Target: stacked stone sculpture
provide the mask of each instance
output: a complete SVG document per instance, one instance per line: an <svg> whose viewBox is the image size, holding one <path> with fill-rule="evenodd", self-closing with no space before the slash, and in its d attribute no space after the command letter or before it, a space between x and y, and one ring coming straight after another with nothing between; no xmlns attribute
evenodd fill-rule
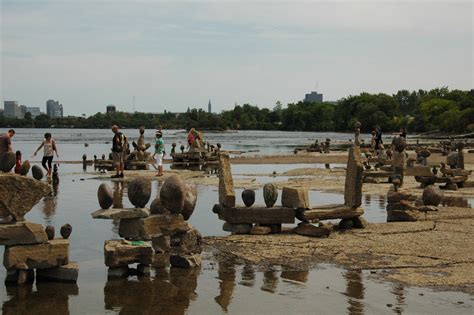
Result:
<svg viewBox="0 0 474 315"><path fill-rule="evenodd" d="M79 268L76 263L69 261L69 240L65 238L54 238L54 227L48 226L45 230L41 224L25 221L24 215L30 211L34 205L44 197L50 194L51 190L48 185L31 178L9 174L0 175L0 213L8 214L11 218L10 222L0 224L0 245L5 245L4 260L4 265L7 270L6 282L21 284L34 281L36 269L36 280L76 282ZM68 233L60 233L69 236L72 227L68 225Z"/></svg>
<svg viewBox="0 0 474 315"><path fill-rule="evenodd" d="M365 227L365 221L360 217L365 211L360 207L362 202L362 182L363 170L359 147L350 148L347 169L346 182L344 195L346 202L342 205L329 205L311 208L309 204L308 191L302 188L282 187L281 206L274 206L278 198L278 190L275 184L270 183L263 186L263 193L266 206L253 206L255 199L255 191L247 189L242 192L242 199L245 206L235 206L235 194L228 152L219 152L219 203L213 206L212 211L218 215L220 219L224 221L223 230L236 234L247 234L262 235L282 232L282 224L290 224L295 223L295 217L301 221L297 227L293 229L293 233L315 237L327 237L333 230L328 226L322 224L319 220L328 220L341 219L340 228L361 228Z"/></svg>
<svg viewBox="0 0 474 315"><path fill-rule="evenodd" d="M398 183L394 181L394 186L390 188L387 194L387 222L419 221L424 219L427 212L432 211L437 211L443 195L439 188L437 188L431 185L426 187L423 192L422 198L420 200L414 195L412 190L397 187Z"/></svg>
<svg viewBox="0 0 474 315"><path fill-rule="evenodd" d="M123 238L118 240L107 240L104 244L104 251L105 265L109 267L108 272L109 277L125 277L131 274L149 275L151 267L160 268L170 266L185 268L200 266L201 262L201 242L202 238L199 232L186 221L193 213L197 198L197 192L194 185L183 182L178 176L174 175L165 180L161 188L159 196L151 203L150 209L144 208L150 199L151 191L151 182L145 178L136 178L129 185L128 192L129 200L136 208L120 209L101 209L91 214L93 218L119 220L119 235ZM102 187L103 183L98 190L99 204L103 205L100 197L109 189ZM128 265L138 263L137 270L131 269Z"/></svg>

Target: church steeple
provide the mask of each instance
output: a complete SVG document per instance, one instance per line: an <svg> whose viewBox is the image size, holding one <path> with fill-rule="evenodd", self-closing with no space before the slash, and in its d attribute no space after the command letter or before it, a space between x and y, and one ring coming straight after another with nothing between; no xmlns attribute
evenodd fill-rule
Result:
<svg viewBox="0 0 474 315"><path fill-rule="evenodd" d="M208 107L208 113L212 113L212 107L210 99L209 98Z"/></svg>

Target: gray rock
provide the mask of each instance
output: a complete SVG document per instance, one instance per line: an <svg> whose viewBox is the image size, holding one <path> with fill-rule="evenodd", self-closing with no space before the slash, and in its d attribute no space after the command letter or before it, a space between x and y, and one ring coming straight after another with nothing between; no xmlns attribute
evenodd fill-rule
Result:
<svg viewBox="0 0 474 315"><path fill-rule="evenodd" d="M0 158L0 170L4 172L10 172L15 165L16 163L16 157L14 152L5 152Z"/></svg>
<svg viewBox="0 0 474 315"><path fill-rule="evenodd" d="M128 266L126 264L125 266L113 267L109 267L108 270L108 278L123 278L128 276L130 271Z"/></svg>
<svg viewBox="0 0 474 315"><path fill-rule="evenodd" d="M362 203L362 195L363 173L363 165L361 159L361 155L359 147L354 147L349 149L344 192L344 205L355 208L360 206Z"/></svg>
<svg viewBox="0 0 474 315"><path fill-rule="evenodd" d="M232 224L231 226L231 230L232 234L249 234L251 230L252 226L252 224Z"/></svg>
<svg viewBox="0 0 474 315"><path fill-rule="evenodd" d="M216 214L222 213L220 212L223 210L223 206L220 204L215 204L212 209L212 212Z"/></svg>
<svg viewBox="0 0 474 315"><path fill-rule="evenodd" d="M55 228L54 226L48 225L45 229L45 231L47 235L48 240L50 240L54 239L55 233Z"/></svg>
<svg viewBox="0 0 474 315"><path fill-rule="evenodd" d="M270 208L274 206L278 198L278 189L276 185L272 183L268 183L264 185L263 189L263 193L264 199L266 206Z"/></svg>
<svg viewBox="0 0 474 315"><path fill-rule="evenodd" d="M110 209L101 209L96 211L91 214L93 219L104 219L119 220L124 219L145 218L150 216L150 210L146 208L114 208Z"/></svg>
<svg viewBox="0 0 474 315"><path fill-rule="evenodd" d="M20 169L20 175L25 176L27 175L29 171L31 166L30 167L30 163L27 159L26 161L24 161Z"/></svg>
<svg viewBox="0 0 474 315"><path fill-rule="evenodd" d="M252 227L250 231L250 234L255 235L265 235L273 233L271 227L267 226L262 226L256 225Z"/></svg>
<svg viewBox="0 0 474 315"><path fill-rule="evenodd" d="M165 209L169 210L170 212L178 214L182 212L183 210L185 199L185 186L181 178L177 175L173 175L165 180L160 191L160 197L161 203Z"/></svg>
<svg viewBox="0 0 474 315"><path fill-rule="evenodd" d="M36 276L37 280L44 281L68 282L77 282L79 272L79 268L76 262L69 262L68 264L52 268L44 269L36 269Z"/></svg>
<svg viewBox="0 0 474 315"><path fill-rule="evenodd" d="M23 221L21 222L14 222L6 224L0 224L0 245L7 246L21 245L38 244L47 242L47 236L41 224L34 223L30 222Z"/></svg>
<svg viewBox="0 0 474 315"><path fill-rule="evenodd" d="M438 188L432 185L431 185L424 188L422 197L423 201L423 204L427 206L438 206L441 202L443 196L443 192Z"/></svg>
<svg viewBox="0 0 474 315"><path fill-rule="evenodd" d="M367 221L362 217L351 218L353 224L353 228L361 229L366 228L367 224Z"/></svg>
<svg viewBox="0 0 474 315"><path fill-rule="evenodd" d="M42 179L44 175L43 171L41 167L37 165L33 165L31 171L32 169L32 173L33 177L37 180L41 180Z"/></svg>
<svg viewBox="0 0 474 315"><path fill-rule="evenodd" d="M186 183L185 186L185 195L183 209L182 214L185 220L189 219L193 213L197 202L197 190L195 185L191 183Z"/></svg>
<svg viewBox="0 0 474 315"><path fill-rule="evenodd" d="M297 225L297 227L293 229L293 233L306 236L317 237L328 237L332 231L330 228L322 225L320 226L316 226L312 224L306 222L302 222Z"/></svg>
<svg viewBox="0 0 474 315"><path fill-rule="evenodd" d="M134 179L129 183L128 188L128 197L130 201L135 207L140 208L144 208L150 199L151 195L151 182L148 178L139 177Z"/></svg>
<svg viewBox="0 0 474 315"><path fill-rule="evenodd" d="M70 224L66 224L61 227L60 232L61 236L65 239L68 239L72 232L72 226Z"/></svg>
<svg viewBox="0 0 474 315"><path fill-rule="evenodd" d="M246 207L251 207L255 202L255 191L250 189L244 189L242 193L242 199Z"/></svg>
<svg viewBox="0 0 474 315"><path fill-rule="evenodd" d="M406 149L407 144L406 143L406 139L403 137L395 137L392 142L393 147L394 145L395 150L401 153L402 152Z"/></svg>
<svg viewBox="0 0 474 315"><path fill-rule="evenodd" d="M113 193L111 189L106 183L102 183L99 187L97 193L99 204L102 209L109 209L113 204Z"/></svg>

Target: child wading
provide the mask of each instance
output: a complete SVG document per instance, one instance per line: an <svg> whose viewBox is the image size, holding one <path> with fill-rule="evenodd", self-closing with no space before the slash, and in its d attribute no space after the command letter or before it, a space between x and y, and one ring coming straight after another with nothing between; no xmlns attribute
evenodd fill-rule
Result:
<svg viewBox="0 0 474 315"><path fill-rule="evenodd" d="M52 137L51 133L45 133L44 137L45 137L43 141L36 151L34 152L33 156L36 156L37 152L42 148L44 148L44 152L42 162L42 166L46 169L48 178L50 179L52 174L52 163L54 156L55 152L58 159L59 157L56 144Z"/></svg>
<svg viewBox="0 0 474 315"><path fill-rule="evenodd" d="M162 131L157 129L156 133L155 150L154 156L158 165L158 172L156 176L163 176L163 158L165 154L164 143L162 136Z"/></svg>

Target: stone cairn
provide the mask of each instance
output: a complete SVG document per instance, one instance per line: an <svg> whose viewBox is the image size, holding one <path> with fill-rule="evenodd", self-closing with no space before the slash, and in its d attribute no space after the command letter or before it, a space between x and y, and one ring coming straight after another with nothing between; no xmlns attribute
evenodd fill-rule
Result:
<svg viewBox="0 0 474 315"><path fill-rule="evenodd" d="M200 266L201 262L201 247L202 237L198 230L187 222L194 211L197 199L197 191L195 185L183 182L178 175L173 175L164 181L158 197L151 203L150 208L145 208L151 197L151 181L145 178L139 177L130 182L128 188L128 198L135 208L110 208L113 203L113 192L105 182L98 187L98 198L101 209L92 213L92 217L96 219L110 219L119 221L119 234L122 239L105 241L104 246L105 265L109 267L108 272L109 277L125 277L132 274L149 275L151 267L160 268L171 266L185 268ZM136 270L130 269L129 264L139 263Z"/></svg>
<svg viewBox="0 0 474 315"><path fill-rule="evenodd" d="M215 205L212 210L220 219L224 221L223 230L236 234L247 234L262 235L282 232L282 224L295 224L295 218L301 221L291 232L298 234L315 237L327 237L332 231L332 227L319 221L341 219L339 229L360 228L365 227L365 220L360 217L365 211L360 207L362 202L362 180L363 170L359 147L350 148L348 162L344 196L345 204L337 205L329 205L310 208L307 189L286 187L282 187L281 206L275 206L278 196L278 187L270 182L263 187L265 206L253 206L255 199L255 191L246 188L242 193L242 199L245 206L236 206L236 199L228 152L220 152L219 157L219 203Z"/></svg>
<svg viewBox="0 0 474 315"><path fill-rule="evenodd" d="M127 159L128 160L142 161L147 161L150 159L151 153L146 151L151 147L150 143L145 143L145 139L144 135L145 129L144 127L140 127L139 132L139 137L136 142L132 142L132 146L134 147L134 151L131 152Z"/></svg>
<svg viewBox="0 0 474 315"><path fill-rule="evenodd" d="M64 225L60 230L62 238L54 238L54 227L50 226L45 228L40 224L26 221L24 217L41 199L51 193L50 187L46 184L31 178L10 174L2 174L0 178L0 212L11 219L0 222L0 245L5 245L4 258L4 265L7 271L6 283L13 283L22 284L34 281L36 272L36 279L46 281L77 282L79 268L76 263L69 260L69 237L73 228L68 224Z"/></svg>
<svg viewBox="0 0 474 315"><path fill-rule="evenodd" d="M398 180L394 180L393 185L389 190L387 194L387 204L386 208L387 212L387 222L416 221L424 220L426 218L426 214L431 211L438 211L438 207L442 200L443 194L440 189L432 185L426 187L423 191L422 197L418 198L413 194L413 190L400 188Z"/></svg>

